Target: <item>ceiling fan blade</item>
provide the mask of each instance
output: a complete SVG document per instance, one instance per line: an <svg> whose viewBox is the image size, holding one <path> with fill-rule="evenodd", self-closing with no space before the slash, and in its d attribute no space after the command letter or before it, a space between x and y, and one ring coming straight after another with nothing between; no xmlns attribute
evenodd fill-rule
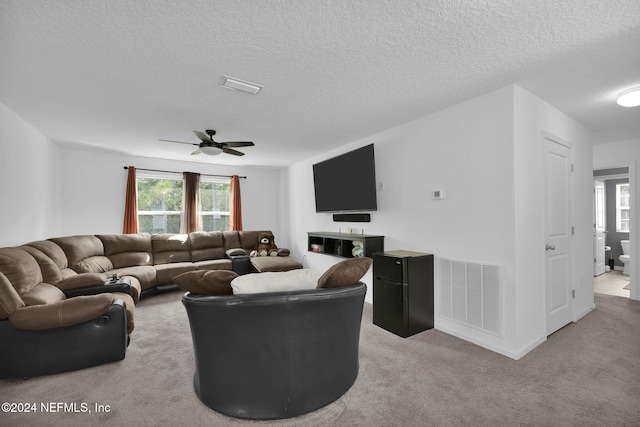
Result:
<svg viewBox="0 0 640 427"><path fill-rule="evenodd" d="M160 141L167 142L178 143L192 145L199 146L199 144L197 143L192 143L180 141L170 140L163 139L159 139Z"/></svg>
<svg viewBox="0 0 640 427"><path fill-rule="evenodd" d="M238 156L242 156L245 154L243 153L238 151L227 147L223 147L222 150L224 153Z"/></svg>
<svg viewBox="0 0 640 427"><path fill-rule="evenodd" d="M203 142L211 142L211 140L209 137L209 136L202 132L198 131L193 131L196 136Z"/></svg>
<svg viewBox="0 0 640 427"><path fill-rule="evenodd" d="M223 142L222 144L227 146L230 147L241 147L252 146L256 145L252 142L242 141L231 141L227 142Z"/></svg>
<svg viewBox="0 0 640 427"><path fill-rule="evenodd" d="M196 155L201 153L201 151L199 147L198 149L191 153L191 155Z"/></svg>

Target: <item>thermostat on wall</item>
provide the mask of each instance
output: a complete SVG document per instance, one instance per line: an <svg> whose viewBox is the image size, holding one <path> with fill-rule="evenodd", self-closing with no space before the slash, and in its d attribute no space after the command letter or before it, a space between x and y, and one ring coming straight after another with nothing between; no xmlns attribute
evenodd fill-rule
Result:
<svg viewBox="0 0 640 427"><path fill-rule="evenodd" d="M433 199L436 200L441 200L445 198L444 190L440 189L433 191Z"/></svg>

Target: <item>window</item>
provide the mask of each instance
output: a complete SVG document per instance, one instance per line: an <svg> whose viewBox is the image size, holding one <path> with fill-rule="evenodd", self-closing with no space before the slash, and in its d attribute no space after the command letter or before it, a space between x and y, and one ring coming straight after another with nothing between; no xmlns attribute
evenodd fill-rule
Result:
<svg viewBox="0 0 640 427"><path fill-rule="evenodd" d="M616 184L616 232L629 232L630 214L630 207L629 200L630 198L629 184Z"/></svg>
<svg viewBox="0 0 640 427"><path fill-rule="evenodd" d="M223 231L229 229L229 221L230 215L229 211L230 185L228 179L218 179L210 177L201 176L200 187L200 198L202 210L202 215L203 231Z"/></svg>
<svg viewBox="0 0 640 427"><path fill-rule="evenodd" d="M139 172L137 179L138 207L138 213L139 231L156 234L161 233L179 233L182 205L182 198L183 182L181 178L176 178L172 176L144 174Z"/></svg>
<svg viewBox="0 0 640 427"><path fill-rule="evenodd" d="M181 176L170 174L138 172L137 182L139 231L153 234L164 233L180 233L180 227L183 197L183 180ZM200 189L200 196L203 220L203 231L221 231L228 230L230 217L229 208L230 185L228 179L201 176Z"/></svg>

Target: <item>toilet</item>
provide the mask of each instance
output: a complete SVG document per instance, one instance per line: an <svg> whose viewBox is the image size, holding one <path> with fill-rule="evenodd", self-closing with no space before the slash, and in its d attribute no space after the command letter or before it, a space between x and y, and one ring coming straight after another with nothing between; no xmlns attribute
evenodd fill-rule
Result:
<svg viewBox="0 0 640 427"><path fill-rule="evenodd" d="M628 240L621 240L620 243L622 247L623 254L619 256L619 260L623 263L624 267L623 273L621 274L629 275L630 273L630 254L629 256L630 241Z"/></svg>

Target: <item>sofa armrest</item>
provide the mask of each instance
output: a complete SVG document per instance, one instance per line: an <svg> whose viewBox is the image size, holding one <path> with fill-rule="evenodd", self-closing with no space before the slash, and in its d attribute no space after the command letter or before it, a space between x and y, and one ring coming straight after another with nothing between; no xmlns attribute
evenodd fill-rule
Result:
<svg viewBox="0 0 640 427"><path fill-rule="evenodd" d="M10 320L0 320L0 338L3 347L0 353L0 379L19 378L47 375L76 370L124 359L129 339L127 334L128 320L126 304L120 293L102 314L85 322L59 328L36 330L26 330L15 327Z"/></svg>
<svg viewBox="0 0 640 427"><path fill-rule="evenodd" d="M278 251L278 256L289 256L290 254L290 250L287 248L278 248L277 253Z"/></svg>
<svg viewBox="0 0 640 427"><path fill-rule="evenodd" d="M244 256L249 255L245 249L241 248L233 248L225 251L225 255L229 258L235 256Z"/></svg>
<svg viewBox="0 0 640 427"><path fill-rule="evenodd" d="M14 327L18 329L29 330L39 330L59 328L86 322L101 316L107 311L116 298L113 294L99 294L101 295L81 296L56 302L57 303L23 307L15 311L9 316L9 320Z"/></svg>
<svg viewBox="0 0 640 427"><path fill-rule="evenodd" d="M116 281L110 280L108 281L96 286L90 286L79 288L64 290L65 298L70 298L85 295L94 295L104 293L122 292L133 296L131 286L131 280L127 277L120 277Z"/></svg>
<svg viewBox="0 0 640 427"><path fill-rule="evenodd" d="M64 292L68 290L82 288L86 288L98 286L102 286L108 279L106 274L102 273L82 273L67 278L62 280L54 285Z"/></svg>
<svg viewBox="0 0 640 427"><path fill-rule="evenodd" d="M237 256L229 256L232 263L232 271L239 275L249 274L250 270L250 257L247 255L239 255Z"/></svg>

